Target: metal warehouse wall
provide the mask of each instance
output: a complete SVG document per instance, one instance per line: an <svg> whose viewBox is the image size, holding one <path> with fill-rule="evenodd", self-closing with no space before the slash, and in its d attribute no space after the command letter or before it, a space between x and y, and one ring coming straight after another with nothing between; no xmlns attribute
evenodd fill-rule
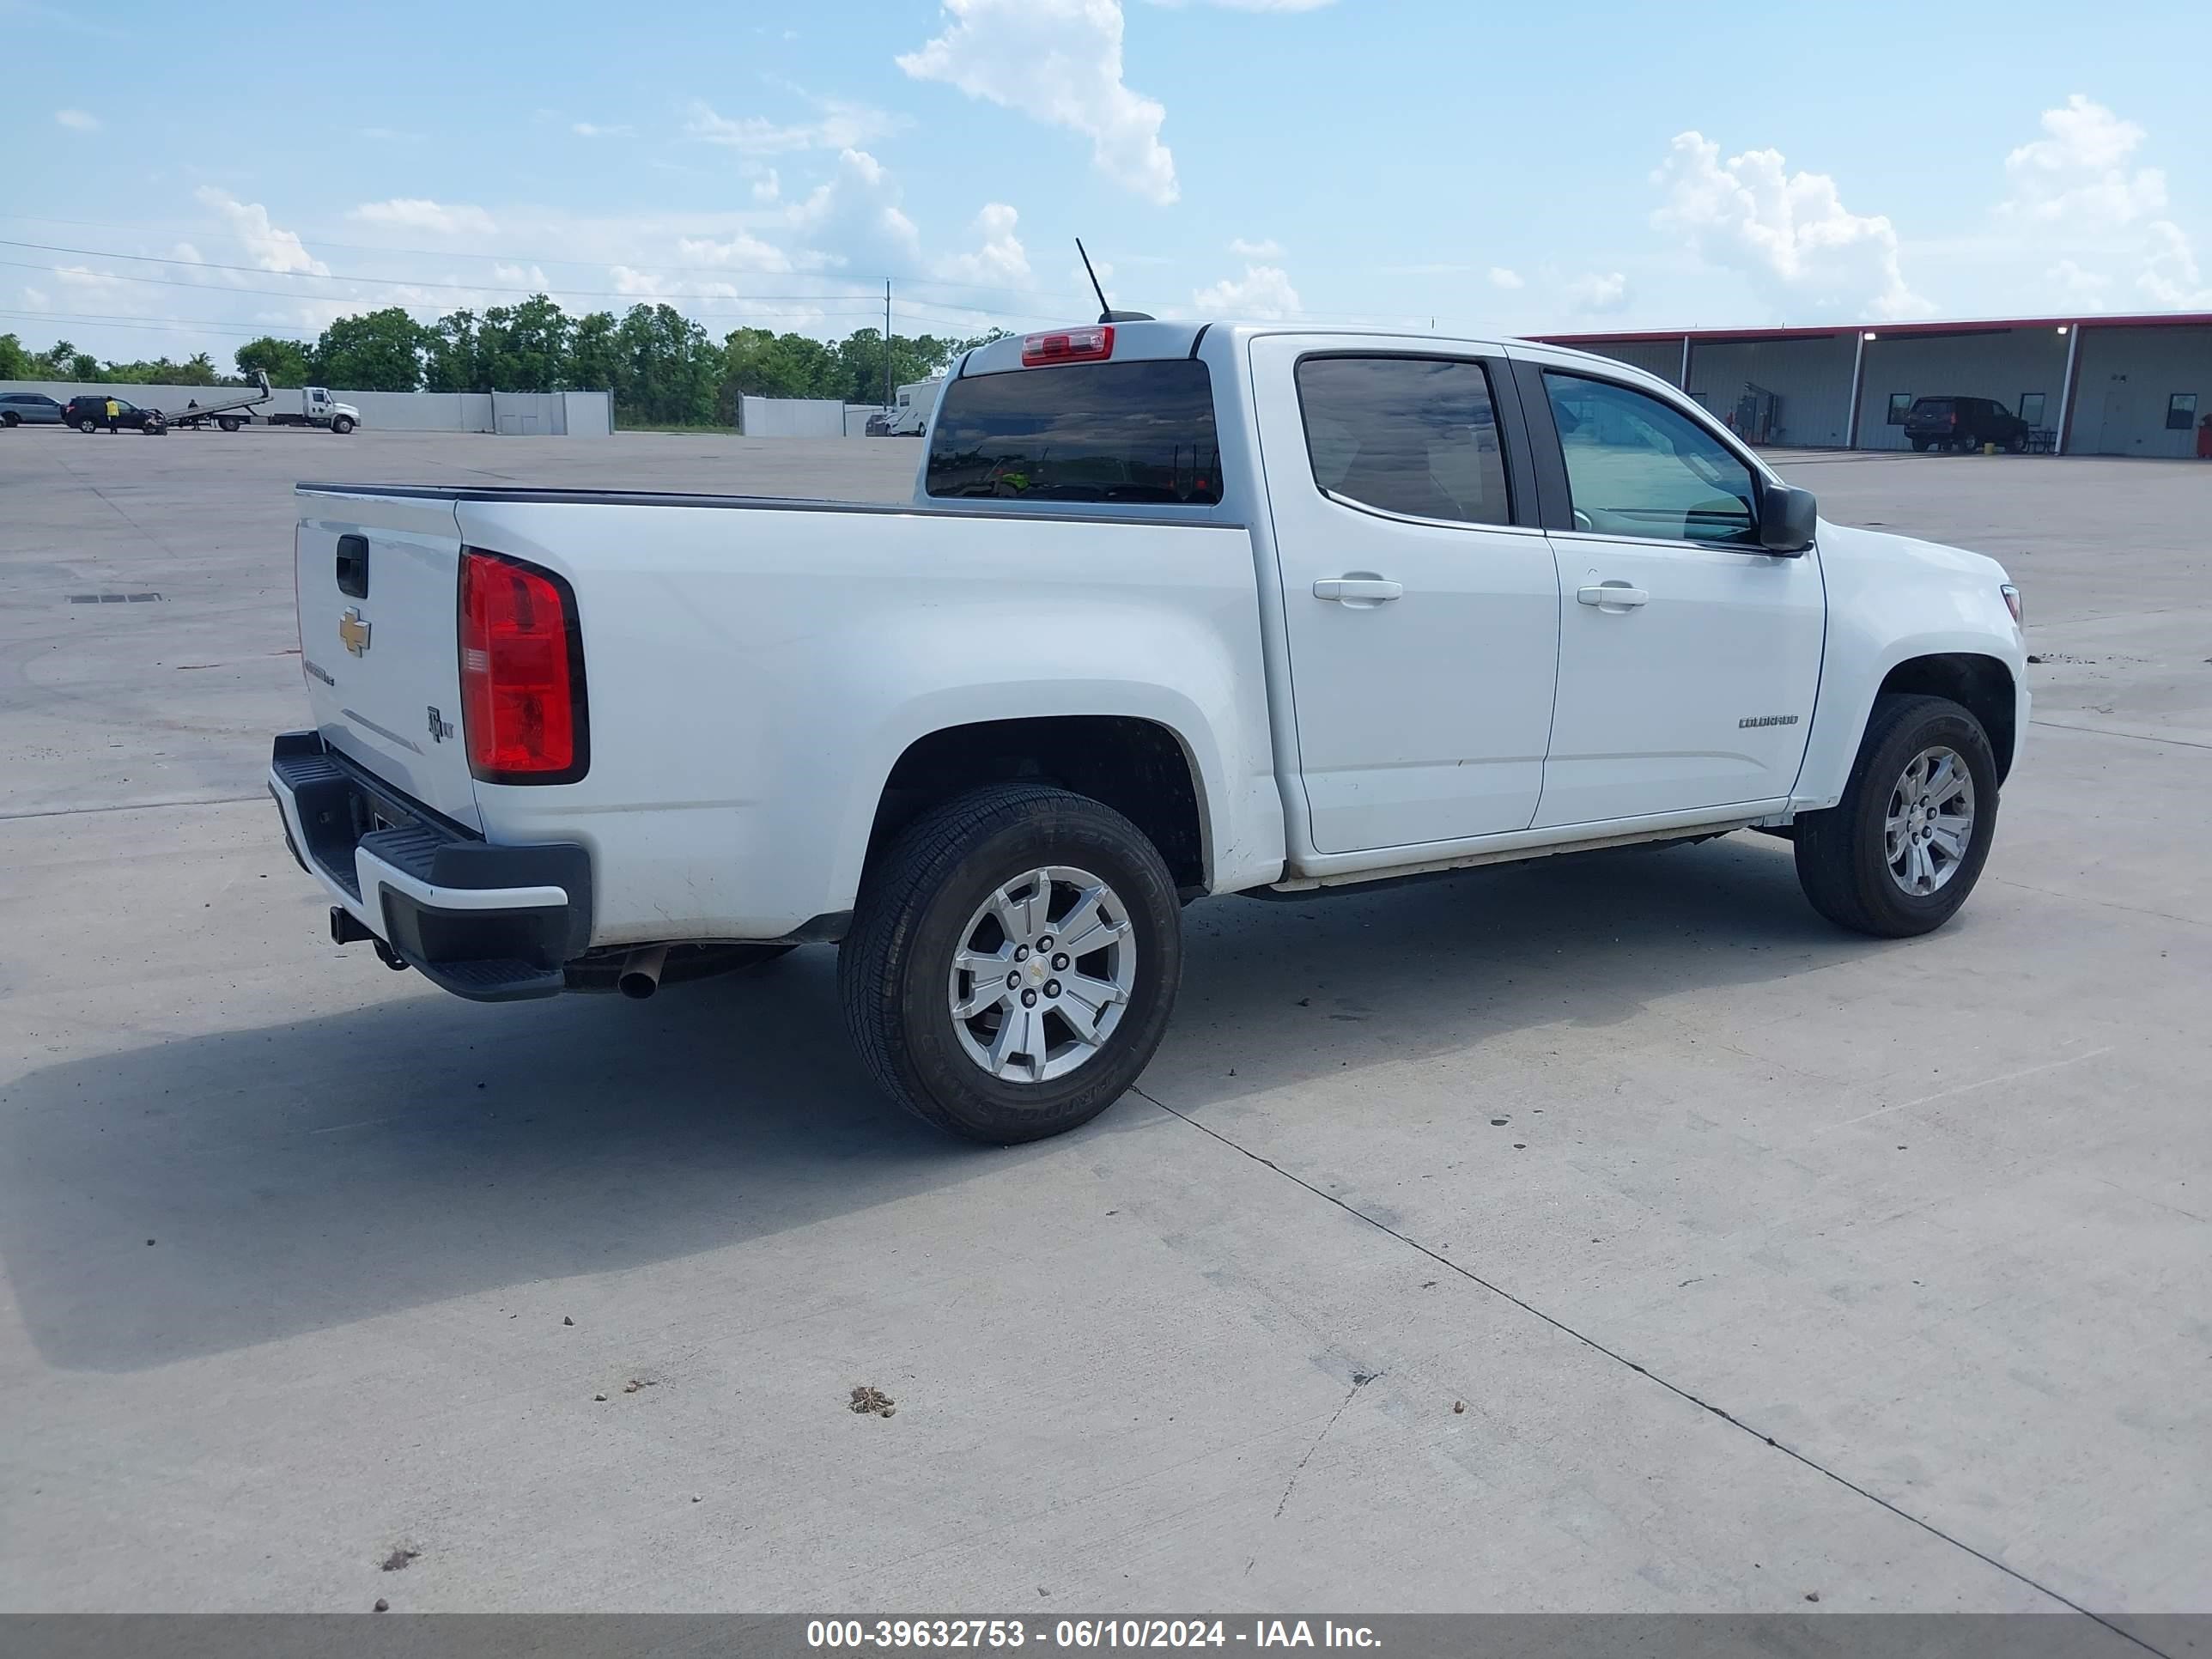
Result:
<svg viewBox="0 0 2212 1659"><path fill-rule="evenodd" d="M1960 395L1990 398L2018 414L2023 393L2044 393L2044 417L2032 424L2056 428L2069 337L2051 328L1975 334L1879 336L1865 344L1858 448L1900 450L1909 448L1901 424L1890 425L1886 418L1892 395L1925 396Z"/></svg>
<svg viewBox="0 0 2212 1659"><path fill-rule="evenodd" d="M2197 422L2212 412L2212 327L2099 328L2091 323L2082 331L2068 453L2193 458ZM2186 428L2167 429L2163 423L2173 393L2194 393L2197 405Z"/></svg>
<svg viewBox="0 0 2212 1659"><path fill-rule="evenodd" d="M1577 343L1576 348L1637 368L1666 380L1670 385L1680 386L1682 348L1680 338L1660 341L1627 341L1613 343Z"/></svg>
<svg viewBox="0 0 2212 1659"><path fill-rule="evenodd" d="M1715 415L1728 419L1748 386L1755 386L1776 395L1779 404L1769 443L1799 447L1843 447L1847 441L1853 363L1857 341L1854 335L1762 341L1692 342L1688 392Z"/></svg>

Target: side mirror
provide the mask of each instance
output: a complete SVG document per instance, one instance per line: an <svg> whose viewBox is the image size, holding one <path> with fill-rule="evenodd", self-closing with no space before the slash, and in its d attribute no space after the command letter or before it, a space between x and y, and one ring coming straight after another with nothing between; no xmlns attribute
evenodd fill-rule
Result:
<svg viewBox="0 0 2212 1659"><path fill-rule="evenodd" d="M1790 486L1769 484L1762 492L1759 538L1760 548L1770 553L1793 556L1802 555L1814 541L1818 518L1817 498L1811 491Z"/></svg>

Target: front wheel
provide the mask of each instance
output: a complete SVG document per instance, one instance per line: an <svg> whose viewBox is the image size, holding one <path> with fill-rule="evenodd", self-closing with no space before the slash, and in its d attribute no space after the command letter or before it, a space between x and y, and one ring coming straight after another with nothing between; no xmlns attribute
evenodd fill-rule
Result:
<svg viewBox="0 0 2212 1659"><path fill-rule="evenodd" d="M895 1098L936 1127L971 1139L1008 1145L1060 1133L1087 1121L1122 1096L1152 1057L1166 1026L1181 975L1180 913L1174 880L1155 845L1123 816L1094 799L1041 785L1009 785L976 791L930 811L898 835L870 872L839 961L840 989L854 1039L871 1072Z"/></svg>
<svg viewBox="0 0 2212 1659"><path fill-rule="evenodd" d="M341 416L333 419L331 430L339 436L349 434L355 428L355 422L349 417Z"/></svg>
<svg viewBox="0 0 2212 1659"><path fill-rule="evenodd" d="M1996 764L1986 735L1974 714L1953 701L1931 696L1890 694L1878 697L1842 799L1836 807L1798 817L1794 851L1801 886L1815 909L1842 927L1878 937L1908 938L1941 927L1961 907L1977 883L1990 851L1998 804Z"/></svg>

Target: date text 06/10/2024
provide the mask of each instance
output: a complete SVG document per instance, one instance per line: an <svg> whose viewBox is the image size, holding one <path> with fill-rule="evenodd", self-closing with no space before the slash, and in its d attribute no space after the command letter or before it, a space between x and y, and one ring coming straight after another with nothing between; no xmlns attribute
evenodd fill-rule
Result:
<svg viewBox="0 0 2212 1659"><path fill-rule="evenodd" d="M1015 1650L1032 1645L1061 1650L1226 1648L1233 1644L1258 1649L1319 1648L1372 1650L1381 1645L1370 1627L1323 1620L1255 1620L1247 1627L1232 1627L1220 1619L1060 1619L1048 1626L1018 1619L811 1620L806 1629L806 1646L817 1650Z"/></svg>

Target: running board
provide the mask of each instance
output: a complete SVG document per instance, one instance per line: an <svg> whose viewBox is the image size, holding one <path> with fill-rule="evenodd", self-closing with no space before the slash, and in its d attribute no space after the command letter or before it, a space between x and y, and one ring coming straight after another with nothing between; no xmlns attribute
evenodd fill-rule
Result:
<svg viewBox="0 0 2212 1659"><path fill-rule="evenodd" d="M1747 828L1774 817L1771 804L1761 803L1759 811L1704 823L1672 823L1571 841L1541 840L1549 831L1528 831L1497 837L1498 845L1407 863L1323 873L1313 876L1288 876L1262 890L1292 893L1533 860L1551 855L1585 852L1653 842L1704 840Z"/></svg>

